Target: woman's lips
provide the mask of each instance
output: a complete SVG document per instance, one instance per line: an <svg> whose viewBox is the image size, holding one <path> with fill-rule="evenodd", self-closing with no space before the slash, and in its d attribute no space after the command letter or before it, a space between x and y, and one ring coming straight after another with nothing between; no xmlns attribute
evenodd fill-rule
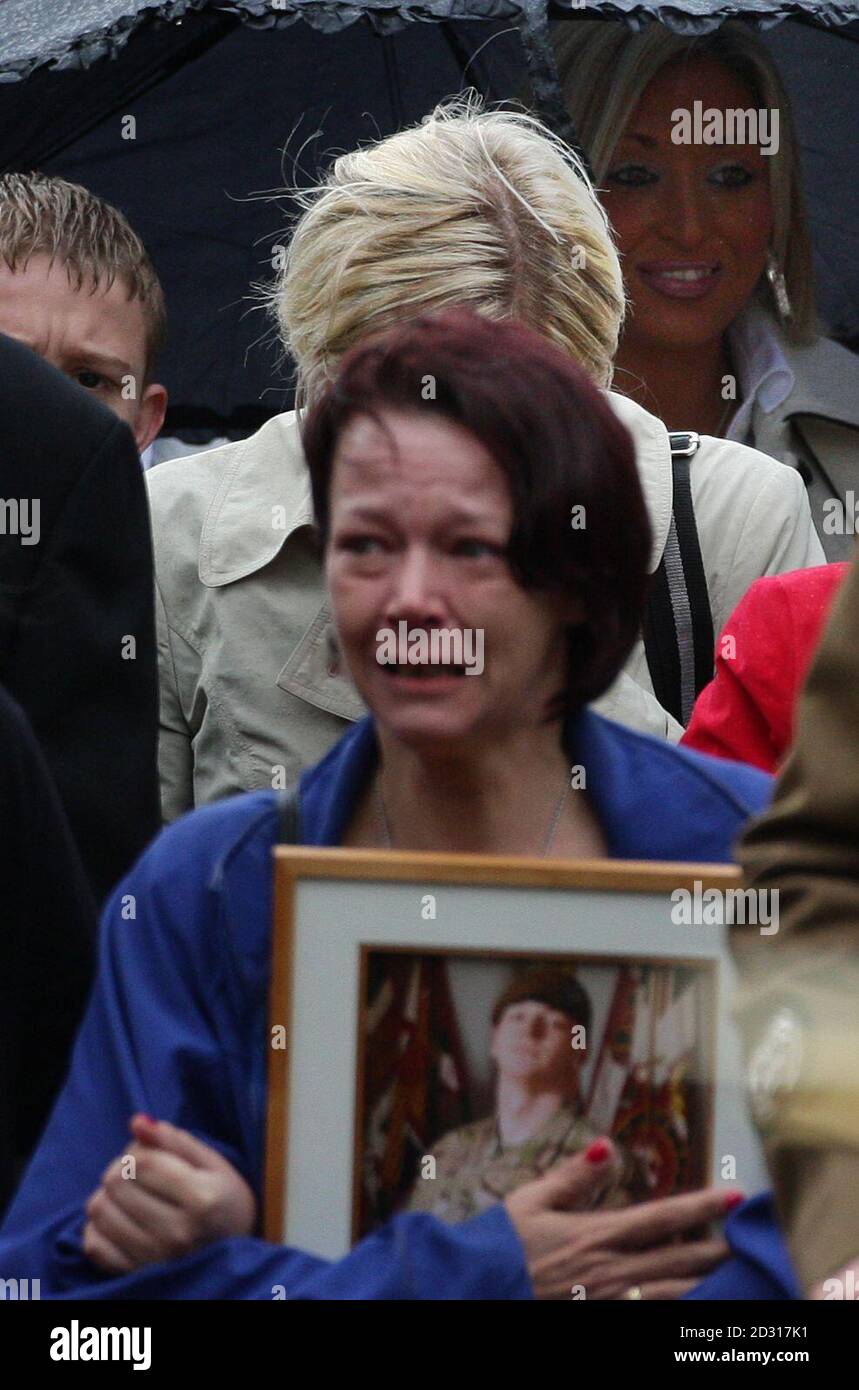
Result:
<svg viewBox="0 0 859 1390"><path fill-rule="evenodd" d="M465 670L461 667L427 666L402 666L384 665L380 668L392 686L402 694L419 693L423 695L444 694L469 684L465 679Z"/></svg>
<svg viewBox="0 0 859 1390"><path fill-rule="evenodd" d="M721 279L721 267L719 263L661 262L649 262L637 264L636 271L647 285L669 298L680 299L699 299L709 293Z"/></svg>

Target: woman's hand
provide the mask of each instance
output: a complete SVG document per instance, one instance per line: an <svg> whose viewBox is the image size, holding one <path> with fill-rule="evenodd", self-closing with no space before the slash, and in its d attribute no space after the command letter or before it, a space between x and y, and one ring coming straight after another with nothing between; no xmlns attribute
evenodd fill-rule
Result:
<svg viewBox="0 0 859 1390"><path fill-rule="evenodd" d="M136 1142L106 1169L99 1187L86 1204L87 1220L83 1235L83 1251L92 1262L110 1273L126 1273L146 1264L178 1258L200 1246L224 1237L251 1234L256 1222L256 1200L248 1184L226 1159L183 1129L136 1114L129 1125Z"/></svg>
<svg viewBox="0 0 859 1390"><path fill-rule="evenodd" d="M728 1244L720 1237L683 1240L691 1232L721 1218L741 1200L740 1194L714 1189L648 1202L618 1210L588 1210L615 1176L615 1151L608 1140L598 1140L585 1152L562 1162L542 1178L521 1187L507 1198L504 1205L522 1241L535 1294L538 1299L622 1299L630 1294L647 1300L679 1298L730 1254Z"/></svg>

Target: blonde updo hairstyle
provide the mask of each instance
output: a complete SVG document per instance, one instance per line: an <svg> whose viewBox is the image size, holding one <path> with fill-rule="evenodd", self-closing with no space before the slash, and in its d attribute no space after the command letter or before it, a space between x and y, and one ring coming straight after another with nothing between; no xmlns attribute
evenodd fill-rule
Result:
<svg viewBox="0 0 859 1390"><path fill-rule="evenodd" d="M298 195L302 211L286 254L283 269L271 296L283 341L298 367L297 405L312 403L349 348L365 335L424 312L456 305L469 306L492 319L519 319L570 354L598 385L609 386L625 305L621 270L607 220L579 159L534 117L521 112L486 111L478 98L470 94L441 104L420 124L338 158L318 187Z"/></svg>
<svg viewBox="0 0 859 1390"><path fill-rule="evenodd" d="M597 186L603 182L620 139L647 86L664 66L707 57L717 60L750 88L756 109L779 109L779 149L768 161L774 225L772 247L784 276L793 314L781 327L788 341L799 344L812 342L819 334L813 285L812 246L804 200L797 140L792 120L790 100L770 53L762 41L743 24L730 20L712 34L692 38L673 33L657 22L637 33L620 21L578 20L553 26L553 44L565 105L571 116L581 147L587 154ZM769 283L763 276L757 291L759 300L777 316L777 310Z"/></svg>

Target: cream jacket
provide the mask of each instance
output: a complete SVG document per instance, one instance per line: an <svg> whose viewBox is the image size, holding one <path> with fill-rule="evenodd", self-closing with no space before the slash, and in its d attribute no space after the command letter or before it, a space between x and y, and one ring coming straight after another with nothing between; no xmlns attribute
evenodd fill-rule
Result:
<svg viewBox="0 0 859 1390"><path fill-rule="evenodd" d="M294 413L274 417L249 439L165 462L147 471L155 552L161 700L160 770L163 816L168 822L189 808L242 790L286 786L327 751L350 722L366 712L356 690L337 666L331 618L311 540L312 511L309 484ZM691 466L692 489L716 632L755 578L824 562L800 474L744 446L704 437ZM635 437L640 474L654 530L653 569L661 556L672 515L672 476L668 432L661 422L631 401L611 393L610 400ZM645 731L676 740L682 730L655 700L641 642L618 681L596 705L602 714Z"/></svg>
<svg viewBox="0 0 859 1390"><path fill-rule="evenodd" d="M750 437L755 447L797 470L806 485L813 519L828 561L852 560L855 550L857 512L859 508L859 355L823 336L811 345L799 348L782 341L781 348L796 380L793 388L780 406L768 412L756 403L750 423ZM841 504L833 510L833 499Z"/></svg>

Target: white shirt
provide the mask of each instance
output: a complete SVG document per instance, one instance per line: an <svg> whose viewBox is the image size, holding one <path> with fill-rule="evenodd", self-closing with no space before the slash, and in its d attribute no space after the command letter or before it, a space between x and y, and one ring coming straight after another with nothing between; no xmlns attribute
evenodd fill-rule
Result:
<svg viewBox="0 0 859 1390"><path fill-rule="evenodd" d="M749 438L752 413L757 402L766 413L782 404L795 386L795 375L784 354L776 323L766 311L756 306L752 306L740 313L728 333L733 364L738 378L739 395L742 401L722 437L742 443L753 443Z"/></svg>

